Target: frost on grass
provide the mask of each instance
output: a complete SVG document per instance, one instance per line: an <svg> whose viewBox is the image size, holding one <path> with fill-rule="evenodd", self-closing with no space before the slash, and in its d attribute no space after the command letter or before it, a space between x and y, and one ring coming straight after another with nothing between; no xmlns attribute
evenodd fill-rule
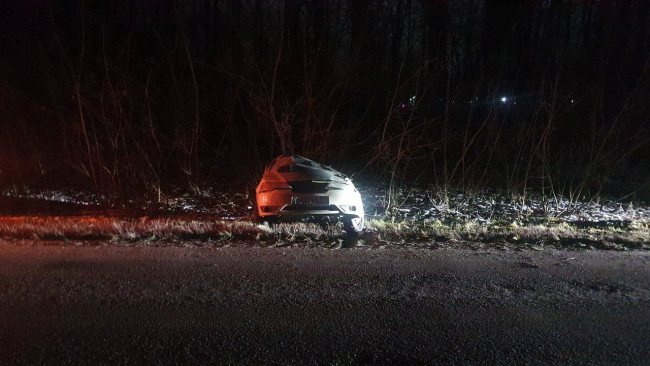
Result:
<svg viewBox="0 0 650 366"><path fill-rule="evenodd" d="M650 206L641 202L621 202L603 197L588 199L579 199L557 195L543 195L536 193L515 193L493 189L474 190L448 189L423 185L394 190L380 183L366 184L360 181L357 185L362 194L367 218L380 219L388 218L403 221L440 221L446 224L457 222L471 222L490 225L517 222L524 224L553 222L582 223L615 222L630 222L650 218ZM224 220L235 220L250 217L252 213L252 198L244 187L223 189L209 187L197 193L173 192L156 200L144 199L140 202L130 203L129 210L136 210L144 215L155 213L208 216ZM0 197L26 199L75 204L85 208L82 214L90 213L87 209L98 208L99 199L93 193L67 190L48 190L36 191L25 188L3 191ZM387 215L388 198L391 191L394 199L391 215ZM119 207L110 206L111 210L120 214ZM112 197L103 197L104 202L112 202Z"/></svg>
<svg viewBox="0 0 650 366"><path fill-rule="evenodd" d="M172 213L188 215L208 215L222 219L233 219L251 215L251 197L243 189L239 190L228 189L221 191L214 188L209 188L191 193L175 190L169 194L152 199L145 197L139 200L122 201L117 197L107 195L100 198L95 194L88 191L58 190L34 190L24 187L22 188L8 189L0 192L0 214L2 209L2 198L9 199L23 199L22 206L29 201L30 208L29 212L38 212L40 207L42 214L52 210L53 204L59 203L63 205L54 210L58 215L83 214L90 214L93 210L101 211L100 203L104 202L104 209L119 213L128 207L128 210L143 213ZM76 209L72 209L70 205L76 205Z"/></svg>
<svg viewBox="0 0 650 366"><path fill-rule="evenodd" d="M521 194L509 193L505 191L488 189L480 190L443 189L423 186L424 187L406 188L392 191L396 202L391 218L403 221L441 221L447 224L458 222L471 222L490 225L517 222L526 224L530 223L563 222L579 224L584 223L611 222L629 222L650 218L650 207L640 202L620 202L602 197L580 200L559 195ZM386 210L390 188L378 184L366 186L360 185L364 200L364 208L367 216L383 220L387 215Z"/></svg>
<svg viewBox="0 0 650 366"><path fill-rule="evenodd" d="M517 195L497 190L468 191L422 187L393 191L396 200L390 212L386 212L388 187L378 184L368 185L358 184L363 195L367 230L357 239L346 238L340 225L323 226L306 223L277 224L270 228L252 223L250 197L241 190L205 189L200 195L181 193L163 198L163 202L142 202L141 210L111 210L113 217L104 217L94 204L97 200L94 196L81 193L57 191L35 192L4 191L0 199L0 215L2 211L2 196L16 206L22 206L21 198L37 206L24 215L36 212L36 216L0 216L0 238L69 240L78 239L97 239L128 242L132 241L155 242L181 240L213 241L231 243L238 241L263 245L302 245L338 248L364 248L460 246L466 243L516 247L555 247L621 249L648 249L650 245L650 207L640 202L624 203L602 198L581 201L560 196ZM52 212L38 209L38 202L63 202L67 204ZM78 204L85 210L67 212L72 204Z"/></svg>

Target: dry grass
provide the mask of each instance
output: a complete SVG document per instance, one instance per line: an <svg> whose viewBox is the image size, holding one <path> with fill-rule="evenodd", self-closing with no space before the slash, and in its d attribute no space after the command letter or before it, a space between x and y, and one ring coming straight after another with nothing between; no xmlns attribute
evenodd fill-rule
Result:
<svg viewBox="0 0 650 366"><path fill-rule="evenodd" d="M312 223L281 223L273 226L270 230L275 234L283 234L288 236L301 237L299 236L314 237L331 237L342 236L344 232L341 224L337 224L325 227Z"/></svg>
<svg viewBox="0 0 650 366"><path fill-rule="evenodd" d="M161 240L178 238L185 239L194 238L229 239L234 238L249 239L272 234L272 230L250 222L240 221L215 221L176 219L149 219L145 218L137 219L129 219L101 217L6 217L0 219L0 236L5 238L36 239L109 239L132 240Z"/></svg>
<svg viewBox="0 0 650 366"><path fill-rule="evenodd" d="M564 247L589 247L605 249L650 249L650 226L648 220L634 221L624 228L607 226L582 228L563 223L540 225L530 225L522 226L515 222L508 225L483 225L471 221L446 225L439 221L423 222L407 222L393 223L380 220L368 220L367 228L386 240L421 240L492 242L505 242L524 246L537 245L548 245Z"/></svg>
<svg viewBox="0 0 650 366"><path fill-rule="evenodd" d="M197 240L240 241L253 240L271 243L326 242L341 238L344 234L340 223L326 227L309 223L284 223L275 225L271 228L246 221L218 221L181 218L144 218L135 219L108 217L0 217L0 238L9 239L90 240L135 241ZM515 222L507 225L485 225L470 221L448 225L439 221L417 222L391 222L380 220L368 220L366 232L361 237L364 242L373 243L446 242L507 243L518 246L550 246L610 249L650 249L650 220L635 221L624 227L597 227L581 228L564 223L522 226Z"/></svg>
<svg viewBox="0 0 650 366"><path fill-rule="evenodd" d="M271 228L248 221L218 221L181 218L157 218L151 219L144 217L138 219L82 216L78 217L54 217L0 217L0 238L9 239L97 240L153 241L158 240L191 239L238 240L274 240L278 241L319 240L342 236L344 233L341 225L333 225L326 227L311 223L283 223L275 225Z"/></svg>

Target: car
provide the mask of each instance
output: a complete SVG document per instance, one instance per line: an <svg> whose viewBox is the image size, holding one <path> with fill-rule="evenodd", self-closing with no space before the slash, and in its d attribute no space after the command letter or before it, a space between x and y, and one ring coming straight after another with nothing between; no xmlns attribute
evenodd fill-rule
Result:
<svg viewBox="0 0 650 366"><path fill-rule="evenodd" d="M302 221L326 223L331 222L342 222L344 230L349 234L360 233L364 227L364 210L361 196L349 177L330 167L298 155L281 155L273 160L266 168L262 178L255 192L254 214L258 222L272 223L277 222L297 222Z"/></svg>

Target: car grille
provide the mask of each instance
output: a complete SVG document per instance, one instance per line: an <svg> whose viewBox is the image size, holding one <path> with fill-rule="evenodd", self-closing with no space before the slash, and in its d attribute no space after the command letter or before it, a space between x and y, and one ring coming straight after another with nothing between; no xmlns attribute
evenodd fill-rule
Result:
<svg viewBox="0 0 650 366"><path fill-rule="evenodd" d="M293 181L288 183L294 193L323 193L327 192L327 188L330 182L328 181Z"/></svg>

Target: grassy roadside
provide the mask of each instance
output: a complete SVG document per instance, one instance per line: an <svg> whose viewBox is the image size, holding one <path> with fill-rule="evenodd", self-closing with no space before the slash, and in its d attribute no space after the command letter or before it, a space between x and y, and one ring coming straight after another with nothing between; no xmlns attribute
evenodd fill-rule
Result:
<svg viewBox="0 0 650 366"><path fill-rule="evenodd" d="M86 216L68 217L53 216L39 217L26 217L0 217L0 238L7 240L60 240L107 241L120 243L139 242L148 243L199 240L223 243L240 241L257 242L261 245L296 245L307 244L316 246L344 241L350 246L362 246L371 248L398 247L446 247L470 243L480 247L484 244L504 247L541 249L545 247L585 249L624 250L633 249L650 250L650 220L638 220L615 225L574 225L562 222L557 223L521 225L516 222L504 224L481 224L470 221L447 224L437 221L392 222L381 220L369 220L365 231L357 238L346 238L341 225L333 225L325 228L315 224L300 223L275 225L271 228L242 220L219 221L181 217L169 218L131 218Z"/></svg>
<svg viewBox="0 0 650 366"><path fill-rule="evenodd" d="M541 248L545 246L558 247L601 249L612 250L643 249L650 249L650 220L638 220L619 225L579 225L563 222L540 224L521 225L516 222L505 224L479 224L475 222L469 221L452 224L444 224L439 221L404 223L393 223L384 221L374 220L368 223L369 228L374 230L377 235L386 237L393 240L409 240L420 241L432 239L441 242L449 242L460 241L480 243L499 243L515 247L522 247Z"/></svg>

